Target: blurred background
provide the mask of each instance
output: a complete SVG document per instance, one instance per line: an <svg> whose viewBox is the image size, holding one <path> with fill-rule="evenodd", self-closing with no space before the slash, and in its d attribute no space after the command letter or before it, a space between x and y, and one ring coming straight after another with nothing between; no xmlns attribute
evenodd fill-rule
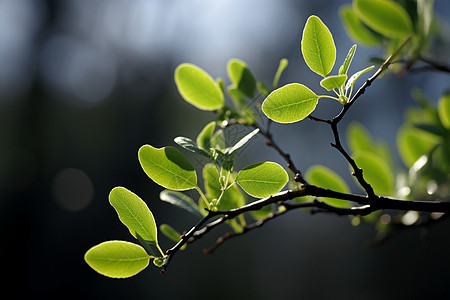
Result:
<svg viewBox="0 0 450 300"><path fill-rule="evenodd" d="M161 189L149 180L141 169L137 157L138 148L147 143L158 147L174 145L173 138L177 136L195 137L204 125L215 117L210 113L199 111L182 100L177 93L173 78L174 69L182 62L194 63L215 77L226 77L226 62L232 58L240 58L247 63L257 79L270 84L280 59L284 57L291 61L280 83L301 82L319 93L319 78L307 68L300 54L301 32L308 16L317 13L332 31L338 49L337 64L343 60L352 44L338 18L338 8L351 0L262 0L258 1L240 0L165 0L0 0L0 213L1 231L0 264L5 277L2 281L4 294L14 299L44 297L48 299L99 299L108 297L132 299L331 299L441 299L450 297L449 223L445 222L431 228L425 247L419 230L411 230L377 249L363 246L375 235L373 229L364 227L353 228L346 217L293 212L242 237L227 242L212 255L204 255L202 249L210 247L228 228L219 229L174 257L167 274L162 275L152 266L131 279L119 280L105 278L88 267L82 256L89 248L103 241L117 239L133 241L108 202L108 192L117 185L126 187L145 199L159 224L168 223L180 231L190 228L197 221L185 212L160 201L158 195ZM390 74L375 83L352 109L342 127L352 120L363 121L375 138L384 139L395 149L395 136L406 107L414 104L409 91L417 85L435 102L448 85L448 74L409 74L401 78ZM274 136L302 170L319 163L326 165L348 180L354 192L360 192L350 176L345 161L330 147L331 133L328 127L306 120L288 127L274 126ZM258 138L238 156L238 167L262 160L282 161L273 150L265 147L263 138ZM371 55L381 55L380 50L359 47L350 72L365 68ZM339 105L325 100L320 101L316 115L326 119L339 112ZM450 2L443 0L435 0L436 10L443 19L450 20ZM245 128L228 134L234 139L245 135ZM173 244L161 236L162 248L167 249Z"/></svg>

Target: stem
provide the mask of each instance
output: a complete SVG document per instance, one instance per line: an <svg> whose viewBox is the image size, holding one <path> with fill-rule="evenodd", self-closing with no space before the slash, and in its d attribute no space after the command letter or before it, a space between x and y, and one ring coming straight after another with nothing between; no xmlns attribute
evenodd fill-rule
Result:
<svg viewBox="0 0 450 300"><path fill-rule="evenodd" d="M206 197L200 188L198 186L195 188L200 195L204 202L205 202L206 206L208 209L209 211L210 209L210 205Z"/></svg>

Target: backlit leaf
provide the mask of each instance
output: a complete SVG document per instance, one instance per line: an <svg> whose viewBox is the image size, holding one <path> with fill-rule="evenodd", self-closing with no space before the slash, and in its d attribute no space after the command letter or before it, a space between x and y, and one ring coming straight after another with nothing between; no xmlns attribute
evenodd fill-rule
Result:
<svg viewBox="0 0 450 300"><path fill-rule="evenodd" d="M124 241L107 241L93 247L86 252L84 259L89 266L102 275L114 278L126 278L135 275L147 267L151 258L142 247L136 244Z"/></svg>
<svg viewBox="0 0 450 300"><path fill-rule="evenodd" d="M249 133L240 140L232 147L227 151L226 150L226 154L231 154L233 153L242 147L252 138L259 132L259 130L258 128Z"/></svg>
<svg viewBox="0 0 450 300"><path fill-rule="evenodd" d="M175 82L181 96L189 103L202 110L216 110L220 108L224 105L224 96L222 90L210 75L200 68L192 64L185 63L178 66L175 71Z"/></svg>
<svg viewBox="0 0 450 300"><path fill-rule="evenodd" d="M376 33L372 31L364 24L361 21L350 5L343 5L340 10L339 13L345 29L347 33L355 42L368 46L375 46L379 45L382 41L382 37Z"/></svg>
<svg viewBox="0 0 450 300"><path fill-rule="evenodd" d="M196 142L198 146L208 151L211 147L211 139L215 129L216 123L214 120L206 125L198 135L196 139Z"/></svg>
<svg viewBox="0 0 450 300"><path fill-rule="evenodd" d="M263 198L278 193L285 186L288 181L288 174L281 166L273 162L264 162L251 165L241 170L236 177L236 181L246 193L257 198Z"/></svg>
<svg viewBox="0 0 450 300"><path fill-rule="evenodd" d="M256 81L253 75L250 70L244 62L238 59L230 59L227 64L227 71L230 81L245 95L250 98L253 98L256 88Z"/></svg>
<svg viewBox="0 0 450 300"><path fill-rule="evenodd" d="M157 243L157 230L155 220L151 212L143 200L142 200L135 194L123 187L116 187L109 193L109 202L116 210L121 221L129 230L132 235L137 239L137 234L144 240L153 243Z"/></svg>
<svg viewBox="0 0 450 300"><path fill-rule="evenodd" d="M201 155L205 157L210 158L210 157L209 153L202 148L198 147L196 143L192 140L186 137L177 137L174 139L175 143L176 143L187 150L188 150L194 153Z"/></svg>
<svg viewBox="0 0 450 300"><path fill-rule="evenodd" d="M262 105L262 110L266 116L274 121L281 123L291 123L299 121L307 117L312 112L313 112L318 102L319 97L315 93L305 86L297 83L293 83L284 86L272 92L264 101Z"/></svg>
<svg viewBox="0 0 450 300"><path fill-rule="evenodd" d="M336 59L336 50L333 38L331 33L325 24L315 15L309 17L304 28L301 44L301 50L306 63L312 71L324 77L326 77L333 67Z"/></svg>
<svg viewBox="0 0 450 300"><path fill-rule="evenodd" d="M173 147L155 148L149 145L144 145L139 150L138 156L141 165L146 174L156 183L166 188L174 190L185 190L192 189L197 187L197 178L195 170L190 162L180 151Z"/></svg>
<svg viewBox="0 0 450 300"><path fill-rule="evenodd" d="M394 176L392 171L388 164L379 156L375 154L368 152L359 152L353 157L359 168L363 169L363 175L366 181L372 186L374 190L377 195L388 196L394 194Z"/></svg>
<svg viewBox="0 0 450 300"><path fill-rule="evenodd" d="M393 38L402 38L412 32L412 22L406 10L399 4L390 0L353 0L353 7L355 12L362 21L374 30L385 36Z"/></svg>
<svg viewBox="0 0 450 300"><path fill-rule="evenodd" d="M356 44L352 46L347 55L343 63L339 69L339 75L346 75L352 61L355 53L356 51L357 46Z"/></svg>
<svg viewBox="0 0 450 300"><path fill-rule="evenodd" d="M341 87L345 82L347 78L347 75L333 75L335 76L331 76L327 77L320 81L320 84L321 86L329 91L333 90L333 89Z"/></svg>
<svg viewBox="0 0 450 300"><path fill-rule="evenodd" d="M343 179L336 173L330 169L324 166L320 165L315 165L308 169L305 175L306 180L311 184L324 188L339 192L345 193L349 193L350 189ZM338 207L350 207L351 203L347 201L342 201L337 199L324 197L319 199L331 205Z"/></svg>
<svg viewBox="0 0 450 300"><path fill-rule="evenodd" d="M280 60L278 68L274 77L272 87L275 88L278 86L279 80L281 76L281 75L285 69L288 65L288 60L285 58L284 58Z"/></svg>
<svg viewBox="0 0 450 300"><path fill-rule="evenodd" d="M355 82L361 75L373 69L374 67L375 66L371 66L357 72L350 77L347 82L345 88L345 92L346 94L349 89L352 89Z"/></svg>
<svg viewBox="0 0 450 300"><path fill-rule="evenodd" d="M190 212L198 216L202 216L199 211L199 208L192 198L180 192L176 191L167 190L163 190L160 194L160 199L173 205L177 206Z"/></svg>
<svg viewBox="0 0 450 300"><path fill-rule="evenodd" d="M450 93L447 93L440 98L438 104L438 112L440 120L442 124L446 129L450 129Z"/></svg>
<svg viewBox="0 0 450 300"><path fill-rule="evenodd" d="M408 125L403 125L400 129L397 134L397 147L401 158L404 164L409 168L424 154L428 154L431 149L435 146L439 139L434 135Z"/></svg>

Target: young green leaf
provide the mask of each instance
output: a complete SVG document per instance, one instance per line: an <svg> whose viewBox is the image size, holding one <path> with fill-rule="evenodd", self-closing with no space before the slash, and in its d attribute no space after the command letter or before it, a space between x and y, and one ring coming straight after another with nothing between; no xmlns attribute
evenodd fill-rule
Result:
<svg viewBox="0 0 450 300"><path fill-rule="evenodd" d="M336 59L336 49L332 34L327 27L321 20L319 17L314 15L309 17L304 28L301 44L301 49L305 62L312 71L324 77L326 77L333 67Z"/></svg>
<svg viewBox="0 0 450 300"><path fill-rule="evenodd" d="M288 61L286 58L282 58L279 63L279 65L274 77L273 81L272 88L276 88L278 86L279 80L281 76L281 75L285 69L288 65Z"/></svg>
<svg viewBox="0 0 450 300"><path fill-rule="evenodd" d="M302 84L292 83L275 90L265 99L262 105L262 110L266 116L274 121L281 123L293 123L304 119L312 112L313 112L318 102L319 96Z"/></svg>
<svg viewBox="0 0 450 300"><path fill-rule="evenodd" d="M347 82L345 88L345 92L347 95L348 90L353 88L353 86L356 80L363 74L373 69L374 67L375 66L371 66L357 72L350 77Z"/></svg>
<svg viewBox="0 0 450 300"><path fill-rule="evenodd" d="M121 221L129 230L132 235L136 238L138 234L142 239L151 243L157 243L157 230L155 220L151 212L143 200L142 200L135 194L123 187L116 187L109 193L109 202L116 210Z"/></svg>
<svg viewBox="0 0 450 300"><path fill-rule="evenodd" d="M382 36L372 31L364 24L361 21L350 5L343 5L340 10L339 13L345 29L347 33L355 42L368 46L375 46L379 45L382 41Z"/></svg>
<svg viewBox="0 0 450 300"><path fill-rule="evenodd" d="M200 109L210 111L220 109L224 104L224 96L222 90L210 75L200 68L192 64L186 64L186 63L178 66L175 71L175 83L180 94L187 102Z"/></svg>
<svg viewBox="0 0 450 300"><path fill-rule="evenodd" d="M349 193L350 189L342 178L336 173L330 169L324 166L320 165L315 165L310 167L305 174L305 179L311 184L324 188L339 192L345 193ZM329 198L319 198L332 206L341 207L350 207L351 203L347 201L342 201L337 199Z"/></svg>
<svg viewBox="0 0 450 300"><path fill-rule="evenodd" d="M435 146L439 139L434 135L428 133L422 130L413 127L409 125L405 124L400 129L397 134L397 147L401 158L404 164L409 168L424 154L428 154L431 149Z"/></svg>
<svg viewBox="0 0 450 300"><path fill-rule="evenodd" d="M351 63L355 53L357 46L358 45L354 44L349 51L343 63L339 69L339 75L346 75Z"/></svg>
<svg viewBox="0 0 450 300"><path fill-rule="evenodd" d="M346 131L347 142L351 153L354 154L363 151L373 151L373 142L369 132L361 123L354 121L348 125L347 132Z"/></svg>
<svg viewBox="0 0 450 300"><path fill-rule="evenodd" d="M438 106L438 112L439 118L442 124L446 129L450 129L450 93L446 93L439 99Z"/></svg>
<svg viewBox="0 0 450 300"><path fill-rule="evenodd" d="M205 157L210 158L210 157L209 153L202 148L198 147L196 143L192 140L186 137L177 137L174 139L175 143L176 143L187 150Z"/></svg>
<svg viewBox="0 0 450 300"><path fill-rule="evenodd" d="M177 190L181 191L196 188L197 186L197 178L195 170L190 162L180 151L173 147L155 148L149 145L144 145L139 150L138 156L141 165L146 174L156 183L168 189Z"/></svg>
<svg viewBox="0 0 450 300"><path fill-rule="evenodd" d="M277 193L285 186L288 181L288 174L281 166L273 162L264 162L251 165L241 170L236 177L236 181L247 194L257 198L263 198Z"/></svg>
<svg viewBox="0 0 450 300"><path fill-rule="evenodd" d="M368 152L359 152L353 157L359 168L363 169L363 175L365 179L373 188L376 194L385 196L389 196L394 194L394 179L393 172L384 160L379 156L375 154Z"/></svg>
<svg viewBox="0 0 450 300"><path fill-rule="evenodd" d="M193 214L201 217L200 209L199 208L192 198L180 192L168 190L163 190L160 194L160 199L171 204L179 207L188 211Z"/></svg>
<svg viewBox="0 0 450 300"><path fill-rule="evenodd" d="M181 236L181 234L179 233L173 228L169 225L167 224L161 224L160 227L160 231L168 238L174 242L178 242L180 240ZM184 244L180 249L180 250L184 250L186 248L186 244Z"/></svg>
<svg viewBox="0 0 450 300"><path fill-rule="evenodd" d="M85 255L84 258L87 264L93 269L102 275L114 278L127 278L135 275L147 267L151 258L142 247L136 244L124 241L108 241L97 245L88 250Z"/></svg>
<svg viewBox="0 0 450 300"><path fill-rule="evenodd" d="M211 147L211 139L215 129L216 123L214 120L206 125L198 135L196 139L197 146L208 151Z"/></svg>
<svg viewBox="0 0 450 300"><path fill-rule="evenodd" d="M259 132L259 129L257 128L245 136L240 140L232 147L228 150L227 149L226 154L230 155L234 153L234 152L238 150L243 146L252 138Z"/></svg>
<svg viewBox="0 0 450 300"><path fill-rule="evenodd" d="M238 59L230 59L227 64L227 70L228 76L231 82L245 95L250 98L253 98L256 88L256 81L253 75L247 66L244 62Z"/></svg>
<svg viewBox="0 0 450 300"><path fill-rule="evenodd" d="M362 21L374 30L385 36L393 38L402 38L412 32L412 22L406 10L399 4L390 0L353 0L353 7L355 12Z"/></svg>
<svg viewBox="0 0 450 300"><path fill-rule="evenodd" d="M347 75L332 75L334 76L329 76L321 80L320 85L327 90L330 91L336 88L340 88L345 82L347 78Z"/></svg>

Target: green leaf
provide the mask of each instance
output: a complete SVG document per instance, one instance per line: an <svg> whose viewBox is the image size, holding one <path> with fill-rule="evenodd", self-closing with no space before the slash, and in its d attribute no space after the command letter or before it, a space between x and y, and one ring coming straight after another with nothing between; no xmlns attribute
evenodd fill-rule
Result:
<svg viewBox="0 0 450 300"><path fill-rule="evenodd" d="M263 219L269 216L273 211L272 205L267 205L265 206L259 210L255 211L250 211L249 213L254 219L259 220Z"/></svg>
<svg viewBox="0 0 450 300"><path fill-rule="evenodd" d="M436 136L428 133L422 130L415 128L410 125L403 125L399 130L397 134L397 147L401 158L404 164L409 168L423 155L429 153L439 140Z"/></svg>
<svg viewBox="0 0 450 300"><path fill-rule="evenodd" d="M279 80L281 76L281 75L285 69L288 65L288 61L286 58L282 58L279 63L279 65L274 77L272 87L275 88L278 86Z"/></svg>
<svg viewBox="0 0 450 300"><path fill-rule="evenodd" d="M357 46L355 43L350 49L343 63L339 69L339 75L346 75L352 61L356 50Z"/></svg>
<svg viewBox="0 0 450 300"><path fill-rule="evenodd" d="M210 111L220 109L224 104L224 96L222 90L210 75L200 68L192 64L187 64L185 63L178 66L175 71L175 83L180 94L187 102L200 109Z"/></svg>
<svg viewBox="0 0 450 300"><path fill-rule="evenodd" d="M265 85L263 82L257 82L257 88L260 94L264 96L267 96L269 94L269 90Z"/></svg>
<svg viewBox="0 0 450 300"><path fill-rule="evenodd" d="M347 193L351 192L349 188L343 179L336 173L330 169L324 166L320 165L314 165L308 169L305 175L306 180L311 184L338 192ZM337 207L350 207L351 203L347 201L338 200L338 199L323 197L325 198L319 198L328 204Z"/></svg>
<svg viewBox="0 0 450 300"><path fill-rule="evenodd" d="M216 123L214 120L206 125L198 135L196 139L197 146L201 148L209 151L211 147L211 139L215 129Z"/></svg>
<svg viewBox="0 0 450 300"><path fill-rule="evenodd" d="M327 27L318 16L313 15L308 18L303 32L301 44L301 50L306 63L312 71L324 77L326 77L333 67L336 59L336 50L332 34Z"/></svg>
<svg viewBox="0 0 450 300"><path fill-rule="evenodd" d="M160 231L168 238L174 242L178 242L181 238L181 234L179 233L173 228L170 225L166 224L161 224L160 227ZM184 244L180 249L180 250L184 250L186 248L186 244Z"/></svg>
<svg viewBox="0 0 450 300"><path fill-rule="evenodd" d="M187 150L205 157L210 158L210 157L209 153L202 148L198 147L196 143L192 140L186 137L177 137L174 139L175 143L176 143Z"/></svg>
<svg viewBox="0 0 450 300"><path fill-rule="evenodd" d="M329 91L333 90L333 89L341 87L345 82L347 78L347 75L333 75L335 76L330 76L325 78L321 80L320 84L321 86Z"/></svg>
<svg viewBox="0 0 450 300"><path fill-rule="evenodd" d="M129 230L132 235L137 239L137 233L143 240L157 244L157 230L155 220L151 212L143 200L135 194L123 187L114 187L109 194L109 202L116 210L121 221Z"/></svg>
<svg viewBox="0 0 450 300"><path fill-rule="evenodd" d="M136 244L124 241L108 241L97 245L88 250L85 255L84 258L87 264L93 269L102 275L114 278L127 278L135 275L147 267L151 258L142 247Z"/></svg>
<svg viewBox="0 0 450 300"><path fill-rule="evenodd" d="M222 186L219 181L219 174L216 167L212 164L206 164L203 169L203 177L205 188L206 196L210 202L214 199L218 199L221 193ZM219 210L227 210L239 207L245 205L245 200L244 196L236 185L232 185L232 186L225 190L224 195L223 195L218 207ZM202 208L203 202L200 202L200 208ZM230 176L234 177L233 172Z"/></svg>
<svg viewBox="0 0 450 300"><path fill-rule="evenodd" d="M353 88L353 86L356 80L363 74L373 69L374 67L375 66L371 66L369 67L357 72L350 77L346 84L345 88L345 92L347 95L348 90Z"/></svg>
<svg viewBox="0 0 450 300"><path fill-rule="evenodd" d="M202 215L198 206L191 197L188 196L180 192L168 190L163 190L160 194L160 199L171 204L179 207L188 211L193 214L201 217Z"/></svg>
<svg viewBox="0 0 450 300"><path fill-rule="evenodd" d="M399 4L390 0L353 0L353 7L355 12L362 21L374 30L385 36L393 38L402 38L412 32L412 22L406 10Z"/></svg>
<svg viewBox="0 0 450 300"><path fill-rule="evenodd" d="M362 151L369 151L373 150L373 142L369 132L365 126L358 122L354 121L348 125L347 132L346 136L348 145L352 154L355 154Z"/></svg>
<svg viewBox="0 0 450 300"><path fill-rule="evenodd" d="M315 93L305 86L297 83L292 83L275 90L265 99L262 105L262 110L266 116L274 121L281 123L291 123L299 121L307 117L312 112L313 112L318 102L319 97Z"/></svg>
<svg viewBox="0 0 450 300"><path fill-rule="evenodd" d="M250 98L253 98L256 88L256 81L253 75L247 66L246 63L241 60L237 59L230 59L227 64L227 70L228 76L231 82L245 95Z"/></svg>
<svg viewBox="0 0 450 300"><path fill-rule="evenodd" d="M238 118L240 118L244 119L247 124L252 124L256 121L256 117L252 109L249 104L245 101L244 94L237 88L233 85L232 85L228 87L227 91L231 98L235 107L239 114Z"/></svg>
<svg viewBox="0 0 450 300"><path fill-rule="evenodd" d="M377 155L369 152L359 152L353 157L359 168L363 169L363 175L365 179L373 188L376 194L384 196L389 196L394 194L394 178L393 173L391 169L384 160Z"/></svg>
<svg viewBox="0 0 450 300"><path fill-rule="evenodd" d="M259 132L259 129L257 128L245 136L240 140L232 147L228 150L227 150L225 154L231 155L232 154L243 146L252 138Z"/></svg>
<svg viewBox="0 0 450 300"><path fill-rule="evenodd" d="M285 186L288 181L288 174L281 166L273 162L264 162L251 165L241 170L236 177L236 181L247 194L257 198L263 198L277 193Z"/></svg>
<svg viewBox="0 0 450 300"><path fill-rule="evenodd" d="M447 93L440 98L438 102L438 113L440 120L442 124L446 129L450 129L450 93Z"/></svg>
<svg viewBox="0 0 450 300"><path fill-rule="evenodd" d="M155 148L149 145L144 145L139 150L138 156L141 165L146 174L156 183L168 189L177 190L181 191L196 188L197 186L197 178L195 170L190 162L180 151L175 148L171 147Z"/></svg>
<svg viewBox="0 0 450 300"><path fill-rule="evenodd" d="M352 9L351 5L343 5L339 11L340 16L347 34L356 42L363 45L368 46L375 46L379 45L382 41L382 37L369 29L365 24L363 24L357 15Z"/></svg>

